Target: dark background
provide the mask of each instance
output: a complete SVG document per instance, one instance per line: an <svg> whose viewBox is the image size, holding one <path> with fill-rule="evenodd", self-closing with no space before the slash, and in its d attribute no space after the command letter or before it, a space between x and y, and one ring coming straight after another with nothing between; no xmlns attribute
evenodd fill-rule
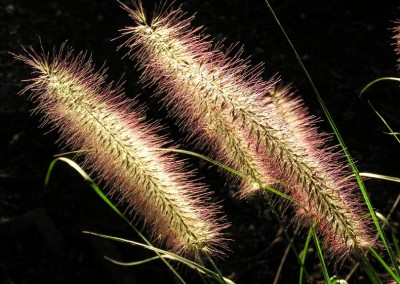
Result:
<svg viewBox="0 0 400 284"><path fill-rule="evenodd" d="M121 58L126 51L115 51L121 40L110 41L118 36L118 29L133 24L115 1L63 0L41 1L19 0L1 0L0 5L0 283L174 283L172 275L162 264L154 263L132 268L122 268L103 260L103 254L127 261L143 259L151 253L129 246L108 242L80 233L86 230L124 237L135 240L136 236L97 196L72 169L63 164L57 165L49 188L44 188L43 181L48 166L54 155L63 152L56 144L57 132L44 135L50 128L38 129L39 116L31 116L29 110L35 106L17 94L25 84L21 80L30 78L30 70L20 62L15 61L9 52L20 54L23 46L39 48L39 38L46 50L59 46L65 40L78 51L86 50L93 54L93 59L99 67L106 61L110 81L124 78L127 97L136 97L148 106L148 116L154 119L161 119L178 142L182 136L163 111L158 111L160 104L154 99L148 99L152 89L141 89L133 62ZM389 175L399 176L400 147L393 138L382 133L386 130L366 101L371 101L396 131L400 128L400 91L396 83L382 82L371 88L362 99L357 98L359 91L371 80L384 76L398 76L391 29L400 13L398 1L317 1L287 1L270 1L282 23L291 38L341 133L360 170ZM240 41L245 47L244 56L251 56L254 63L266 62L265 79L279 72L283 82L292 84L308 105L312 114L323 118L323 113L311 88L294 55L263 0L235 1L220 0L212 1L177 1L189 15L197 13L194 25L205 25L208 33L218 40L225 39L226 45ZM218 263L225 275L230 276L238 283L272 283L287 244L267 205L258 200L241 202L232 197L232 190L215 168L194 159L189 159L222 204L232 226L228 233L233 240L226 258ZM399 191L399 186L389 182L369 180L366 184L375 208L383 214L388 212ZM289 256L279 283L293 283L298 281L298 267L293 255ZM323 279L314 257L310 256L308 269L315 281ZM191 270L178 266L189 283L196 283L200 280ZM358 271L349 283L368 283ZM336 272L340 276L346 276L347 263ZM321 131L331 132L327 123L320 122ZM291 232L289 213L282 218ZM395 228L400 218L396 210L392 221ZM300 250L305 231L299 235L297 245ZM151 10L153 1L146 1L146 6ZM190 145L184 144L185 149L192 149Z"/></svg>

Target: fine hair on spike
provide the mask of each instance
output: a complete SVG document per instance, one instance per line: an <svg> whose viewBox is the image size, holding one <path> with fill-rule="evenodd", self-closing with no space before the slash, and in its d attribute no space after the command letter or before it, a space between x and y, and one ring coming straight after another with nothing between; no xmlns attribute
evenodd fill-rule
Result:
<svg viewBox="0 0 400 284"><path fill-rule="evenodd" d="M126 203L134 214L142 217L146 226L151 229L153 238L175 253L198 260L203 256L222 257L225 249L224 229L228 226L217 205L209 202L211 197L205 185L193 180L191 172L187 173L186 165L169 152L158 150L169 142L156 134L161 128L154 123L146 123L142 110L123 98L123 92L120 85L106 84L106 76L104 67L96 72L90 57L85 52L75 53L63 44L57 53L55 48L52 54L45 52L42 47L42 53L38 54L32 49L25 50L26 55L13 55L33 69L33 77L21 93L30 92L30 97L37 105L36 111L42 113L44 123L52 125L60 133L61 141L73 150L90 150L83 152L84 158L83 167L95 172L100 179L111 188L120 200Z"/></svg>
<svg viewBox="0 0 400 284"><path fill-rule="evenodd" d="M193 17L187 17L182 10L168 7L153 14L151 19L146 18L144 9L135 9L142 6L141 1L135 1L134 9L122 4L121 6L134 21L134 25L120 29L121 36L125 41L119 48L124 47L128 49L127 55L136 61L137 66L142 72L140 80L146 84L156 86L156 95L160 97L171 113L177 118L181 128L197 137L198 145L205 146L221 161L243 174L238 195L246 199L259 193L265 194L267 186L273 186L287 193L294 199L295 219L298 223L307 226L314 224L322 237L327 251L338 260L342 260L351 254L356 255L360 251L366 251L375 244L369 221L363 217L364 211L360 197L356 191L357 185L354 179L348 179L351 173L342 153L326 145L331 136L317 130L316 119L310 115L302 100L288 88L277 88L278 79L263 80L261 76L264 70L262 63L252 67L249 59L242 59L242 47L234 54L232 46L224 53L222 44L212 42L202 29L190 26Z"/></svg>

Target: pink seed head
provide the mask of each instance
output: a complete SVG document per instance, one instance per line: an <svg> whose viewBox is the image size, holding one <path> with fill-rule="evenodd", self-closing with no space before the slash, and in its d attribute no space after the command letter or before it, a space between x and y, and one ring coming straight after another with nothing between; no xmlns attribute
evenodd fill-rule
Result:
<svg viewBox="0 0 400 284"><path fill-rule="evenodd" d="M248 60L241 59L242 48L236 54L230 55L232 47L226 53L220 52L221 44L215 44L197 28L191 28L192 17L186 17L180 8L175 10L169 7L156 11L151 19L147 19L144 9L140 1L136 1L133 10L121 3L121 5L135 22L135 26L122 29L120 34L127 39L123 45L129 48L128 55L136 60L144 82L157 85L157 95L161 97L173 115L177 117L182 128L198 138L198 144L205 145L215 153L218 159L243 173L245 177L238 195L246 199L258 192L264 192L264 185L273 185L293 196L297 210L296 220L305 225L316 223L328 249L339 258L374 245L372 234L366 220L361 217L363 211L359 195L354 192L355 182L347 179L351 173L343 161L343 155L325 145L330 135L318 133L314 118L309 114L300 98L293 95L286 89L277 91L276 87L277 79L266 81L261 78L263 66L258 64L253 68Z"/></svg>
<svg viewBox="0 0 400 284"><path fill-rule="evenodd" d="M73 150L84 150L84 167L91 169L130 207L132 212L143 217L144 222L151 228L153 238L161 243L165 243L173 252L199 259L204 253L216 256L220 256L225 245L222 231L227 227L224 217L220 216L219 206L208 203L211 197L204 185L191 180L191 172L187 173L186 166L173 155L158 150L167 142L156 134L160 127L154 124L146 124L141 110L135 107L124 99L121 87L105 83L105 69L95 71L90 58L82 52L74 57L73 50L62 45L58 53L54 51L52 56L44 52L40 55L31 50L25 56L14 56L34 69L35 76L21 92L30 91L31 97L38 105L37 110L43 114L44 122L52 125L60 132L61 140Z"/></svg>

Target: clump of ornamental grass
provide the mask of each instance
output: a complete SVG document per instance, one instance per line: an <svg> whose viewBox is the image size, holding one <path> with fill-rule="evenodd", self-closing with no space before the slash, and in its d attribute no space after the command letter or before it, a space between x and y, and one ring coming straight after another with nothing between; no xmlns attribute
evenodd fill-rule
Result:
<svg viewBox="0 0 400 284"><path fill-rule="evenodd" d="M31 67L35 76L29 80L29 84L21 92L30 92L30 99L37 103L35 111L43 114L43 124L51 124L59 133L62 141L73 150L84 150L84 167L91 169L119 196L120 200L126 203L136 215L142 216L145 223L151 228L153 238L166 246L175 253L194 258L199 258L204 254L220 257L224 243L222 230L227 226L220 214L218 206L208 202L211 198L204 185L198 182L193 182L183 162L172 155L157 150L168 142L156 134L160 127L155 124L149 124L144 121L143 111L123 98L123 92L120 85L105 84L105 68L95 71L91 59L82 51L75 56L72 49L63 44L58 52L37 54L33 49L26 51L26 55L14 56Z"/></svg>
<svg viewBox="0 0 400 284"><path fill-rule="evenodd" d="M243 198L248 198L257 194L266 192L266 186L274 186L293 196L296 215L295 219L301 224L309 226L315 224L325 242L325 249L338 259L363 251L374 245L368 222L364 219L360 197L355 192L356 184L354 180L349 178L351 172L341 159L343 155L331 147L326 147L329 135L318 132L314 118L308 112L301 99L290 91L276 89L277 80L273 78L268 81L262 80L263 65L252 67L249 60L241 58L242 48L235 54L225 53L220 50L221 44L215 44L198 28L191 28L192 17L186 17L182 10L164 6L154 12L152 18L148 18L140 1L135 1L133 9L121 3L122 8L128 12L136 25L120 30L126 40L123 45L129 49L128 56L136 59L137 66L142 71L141 80L147 84L156 85L156 95L162 99L172 114L176 116L182 128L197 137L198 144L207 146L220 161L244 174L238 194Z"/></svg>

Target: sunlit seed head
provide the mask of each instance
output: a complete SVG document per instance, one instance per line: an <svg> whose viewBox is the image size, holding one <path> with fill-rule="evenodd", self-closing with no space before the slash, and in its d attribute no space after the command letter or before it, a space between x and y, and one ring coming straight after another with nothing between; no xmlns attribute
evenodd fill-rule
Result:
<svg viewBox="0 0 400 284"><path fill-rule="evenodd" d="M193 181L184 164L173 156L157 150L167 143L155 133L160 128L154 124L145 124L141 109L125 107L133 103L125 101L121 87L106 84L104 70L94 71L94 66L84 53L74 54L73 50L63 45L58 53L54 52L51 57L45 52L38 54L29 49L26 55L16 55L15 58L22 61L31 67L35 73L28 86L22 92L31 92L31 98L38 103L38 108L45 118L45 122L55 126L59 132L63 141L74 150L84 150L84 167L95 171L106 184L110 185L113 192L137 214L142 216L153 232L153 238L167 245L173 252L194 258L201 258L206 253L212 256L221 256L224 243L223 231L227 225L220 213L219 207L208 202L209 196L204 185Z"/></svg>

